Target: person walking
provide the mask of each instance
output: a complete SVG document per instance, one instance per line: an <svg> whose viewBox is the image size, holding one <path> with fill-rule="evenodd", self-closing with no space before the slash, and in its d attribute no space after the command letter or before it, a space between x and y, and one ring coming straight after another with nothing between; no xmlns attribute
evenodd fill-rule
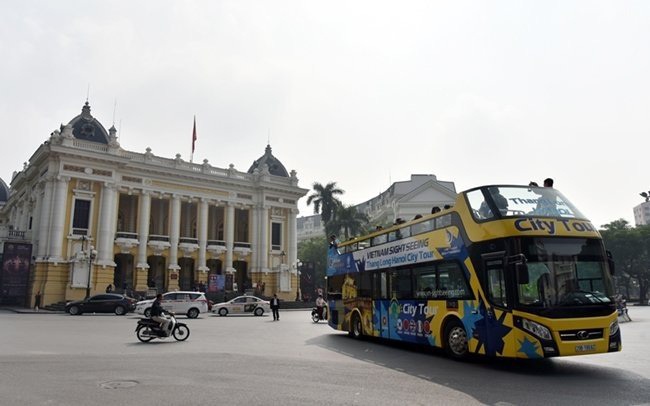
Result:
<svg viewBox="0 0 650 406"><path fill-rule="evenodd" d="M277 299L277 294L274 294L272 299L270 301L270 305L273 315L274 322L275 321L279 321L279 308L280 306L278 297Z"/></svg>
<svg viewBox="0 0 650 406"><path fill-rule="evenodd" d="M38 312L41 304L41 292L40 290L36 293L35 297L34 308L36 312Z"/></svg>

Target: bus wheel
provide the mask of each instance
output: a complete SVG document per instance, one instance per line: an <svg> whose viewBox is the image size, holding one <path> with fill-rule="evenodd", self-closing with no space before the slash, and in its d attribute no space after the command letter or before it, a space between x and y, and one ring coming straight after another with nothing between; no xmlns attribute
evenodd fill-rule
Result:
<svg viewBox="0 0 650 406"><path fill-rule="evenodd" d="M361 339L363 336L363 329L360 317L359 317L358 313L354 313L352 317L349 333L350 336L356 339Z"/></svg>
<svg viewBox="0 0 650 406"><path fill-rule="evenodd" d="M453 320L448 323L445 329L445 350L452 358L464 358L468 353L468 343L467 334L462 324L458 320Z"/></svg>

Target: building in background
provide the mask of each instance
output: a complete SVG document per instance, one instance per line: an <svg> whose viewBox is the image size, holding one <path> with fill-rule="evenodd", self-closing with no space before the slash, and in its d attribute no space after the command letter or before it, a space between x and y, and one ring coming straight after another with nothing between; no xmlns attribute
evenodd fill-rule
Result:
<svg viewBox="0 0 650 406"><path fill-rule="evenodd" d="M365 202L355 205L358 211L367 214L372 225L385 225L394 223L396 219L401 218L405 220L410 220L418 214L429 214L434 206L442 208L446 205L453 205L456 199L455 183L447 181L439 181L435 175L412 174L409 181L394 182L388 189L377 196ZM311 238L324 236L324 225L319 214L297 218L298 241Z"/></svg>
<svg viewBox="0 0 650 406"><path fill-rule="evenodd" d="M645 202L638 205L633 208L634 214L635 226L646 225L650 224L650 200Z"/></svg>
<svg viewBox="0 0 650 406"><path fill-rule="evenodd" d="M34 153L21 171L14 174L8 191L3 181L0 185L0 244L17 252L25 245L31 245L30 275L24 287L25 304L32 305L37 292L41 291L41 305L81 298L90 293L102 292L110 283L117 291L138 292L204 289L209 293L228 291L237 292L256 289L267 295L277 292L282 299L294 299L298 289L296 220L298 199L309 191L299 187L295 171L288 172L267 146L264 154L245 172L238 171L232 163L226 170L212 166L206 158L200 165L185 161L178 154L172 159L156 156L149 147L144 154L125 150L118 143L116 128L107 130L92 116L87 101L80 114L52 134Z"/></svg>

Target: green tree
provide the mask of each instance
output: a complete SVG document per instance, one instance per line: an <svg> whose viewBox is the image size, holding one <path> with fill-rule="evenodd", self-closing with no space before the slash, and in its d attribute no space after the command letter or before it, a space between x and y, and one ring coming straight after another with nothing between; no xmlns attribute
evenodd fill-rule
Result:
<svg viewBox="0 0 650 406"><path fill-rule="evenodd" d="M328 242L326 236L322 237L315 237L298 243L298 258L304 263L311 262L314 266L314 280L316 287L325 287L325 280L327 261Z"/></svg>
<svg viewBox="0 0 650 406"><path fill-rule="evenodd" d="M639 299L641 303L645 303L650 283L650 226L631 227L625 219L619 219L603 226L604 229L600 231L606 248L611 252L616 265L615 278L619 291L624 291L629 299L632 284L637 282L639 289Z"/></svg>
<svg viewBox="0 0 650 406"><path fill-rule="evenodd" d="M313 193L308 196L307 205L314 204L314 214L320 214L322 220L326 225L332 219L336 209L340 202L336 196L344 194L344 191L336 186L336 182L332 182L328 183L324 186L316 181L313 185Z"/></svg>
<svg viewBox="0 0 650 406"><path fill-rule="evenodd" d="M327 235L336 234L342 231L345 240L349 239L352 236L359 235L366 231L369 223L369 218L365 213L361 213L353 206L346 206L341 204L337 206L334 218L326 225Z"/></svg>

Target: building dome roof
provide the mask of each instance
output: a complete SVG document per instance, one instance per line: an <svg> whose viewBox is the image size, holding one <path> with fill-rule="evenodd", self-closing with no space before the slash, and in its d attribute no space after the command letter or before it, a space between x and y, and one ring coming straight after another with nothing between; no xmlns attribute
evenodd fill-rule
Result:
<svg viewBox="0 0 650 406"><path fill-rule="evenodd" d="M248 173L253 173L255 169L261 170L262 165L266 165L270 174L275 176L290 177L286 169L282 163L278 159L272 155L270 145L266 145L265 154L261 157L253 162L252 166L249 168Z"/></svg>
<svg viewBox="0 0 650 406"><path fill-rule="evenodd" d="M83 106L81 114L72 119L69 124L72 128L72 132L74 137L81 140L96 142L104 144L108 144L109 140L107 131L101 123L91 115L89 103L86 101L85 105Z"/></svg>
<svg viewBox="0 0 650 406"><path fill-rule="evenodd" d="M0 178L0 203L3 203L8 201L9 195L9 189L5 182Z"/></svg>

